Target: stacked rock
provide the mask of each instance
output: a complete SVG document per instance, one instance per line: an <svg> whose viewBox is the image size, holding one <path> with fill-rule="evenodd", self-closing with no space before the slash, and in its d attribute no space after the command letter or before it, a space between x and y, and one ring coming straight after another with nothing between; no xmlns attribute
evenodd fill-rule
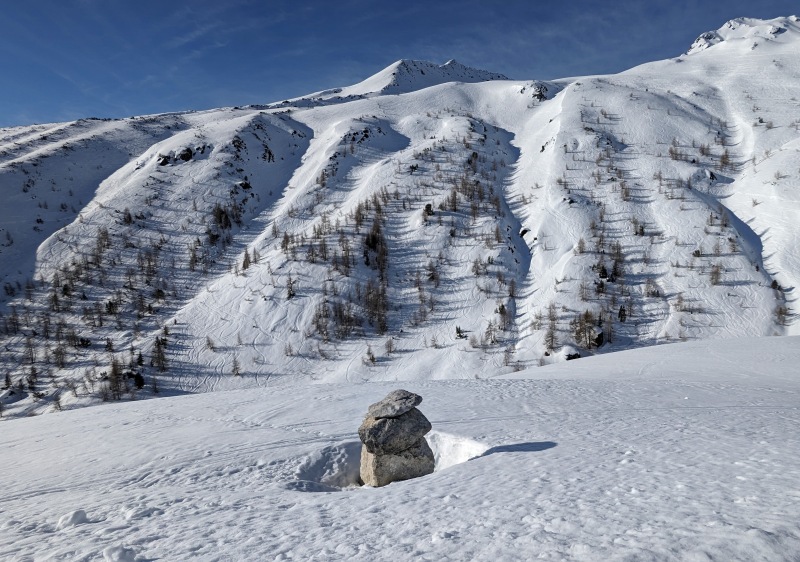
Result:
<svg viewBox="0 0 800 562"><path fill-rule="evenodd" d="M431 425L427 418L415 407L423 401L420 396L404 390L395 390L382 400L370 406L367 415L358 430L359 437L363 444L360 465L360 475L364 484L377 487L396 481L405 480L431 474L434 470L435 461L433 453L424 437L431 429Z"/></svg>

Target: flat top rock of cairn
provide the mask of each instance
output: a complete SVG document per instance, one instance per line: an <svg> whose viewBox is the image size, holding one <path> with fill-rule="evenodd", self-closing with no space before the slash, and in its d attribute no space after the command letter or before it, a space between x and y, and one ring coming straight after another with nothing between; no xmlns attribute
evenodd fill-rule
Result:
<svg viewBox="0 0 800 562"><path fill-rule="evenodd" d="M416 394L400 389L390 392L384 399L369 406L367 416L375 419L390 418L395 418L404 414L414 408L422 402L422 397Z"/></svg>

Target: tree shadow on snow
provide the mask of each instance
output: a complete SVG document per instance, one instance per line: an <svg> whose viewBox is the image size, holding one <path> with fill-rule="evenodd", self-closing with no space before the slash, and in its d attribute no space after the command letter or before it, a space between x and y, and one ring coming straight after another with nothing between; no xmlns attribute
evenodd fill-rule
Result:
<svg viewBox="0 0 800 562"><path fill-rule="evenodd" d="M518 453L522 452L529 453L543 451L557 446L557 442L547 441L542 442L536 442L518 443L498 446L490 448L476 458L479 458L498 453Z"/></svg>

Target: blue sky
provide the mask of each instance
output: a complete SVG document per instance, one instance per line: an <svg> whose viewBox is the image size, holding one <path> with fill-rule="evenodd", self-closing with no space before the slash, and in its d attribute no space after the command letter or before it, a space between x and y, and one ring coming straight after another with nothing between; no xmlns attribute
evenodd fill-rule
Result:
<svg viewBox="0 0 800 562"><path fill-rule="evenodd" d="M770 18L799 12L795 0L726 0L586 1L546 2L535 0L480 1L476 0L378 1L356 0L311 1L197 0L181 3L145 0L25 0L7 3L0 19L0 126L71 120L83 117L112 117L277 101L323 89L356 83L403 57L442 63L450 59L519 79L544 79L589 74L617 72L641 63L676 56L687 49L696 36L738 16Z"/></svg>

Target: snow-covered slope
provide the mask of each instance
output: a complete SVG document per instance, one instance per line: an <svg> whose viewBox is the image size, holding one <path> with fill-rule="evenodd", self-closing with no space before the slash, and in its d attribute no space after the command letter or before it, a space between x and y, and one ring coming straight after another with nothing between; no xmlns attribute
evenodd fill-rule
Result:
<svg viewBox="0 0 800 562"><path fill-rule="evenodd" d="M751 18L737 18L729 21L718 30L704 33L695 40L686 54L698 53L718 44L725 42L733 48L744 50L753 50L761 43L776 41L782 43L796 41L796 36L800 31L799 20L795 15L787 18L776 18L772 20L762 20Z"/></svg>
<svg viewBox="0 0 800 562"><path fill-rule="evenodd" d="M800 171L800 44L795 17L767 21L738 19L705 49L610 76L594 76L548 82L507 80L451 62L442 66L403 60L356 86L265 106L9 129L0 132L0 185L9 204L0 208L0 313L0 376L7 375L1 399L9 417L165 391L193 392L293 383L492 377L565 359L674 341L798 334L792 298L800 277L797 248L800 201L794 194Z"/></svg>
<svg viewBox="0 0 800 562"><path fill-rule="evenodd" d="M494 80L509 80L504 75L468 67L454 60L450 60L441 65L425 61L405 60L400 60L364 81L349 87L342 88L341 96L364 95L372 93L391 94L397 94L406 93L449 82L473 83Z"/></svg>
<svg viewBox="0 0 800 562"><path fill-rule="evenodd" d="M795 560L800 549L800 443L795 436L800 418L800 343L796 337L677 344L619 353L517 373L514 380L417 381L402 385L424 397L420 407L435 428L427 437L438 458L433 475L376 489L354 486L359 448L356 430L368 406L399 385L392 383L290 386L124 403L6 422L0 435L2 490L0 497L0 558L4 560L106 561L183 560L699 560L754 561Z"/></svg>

